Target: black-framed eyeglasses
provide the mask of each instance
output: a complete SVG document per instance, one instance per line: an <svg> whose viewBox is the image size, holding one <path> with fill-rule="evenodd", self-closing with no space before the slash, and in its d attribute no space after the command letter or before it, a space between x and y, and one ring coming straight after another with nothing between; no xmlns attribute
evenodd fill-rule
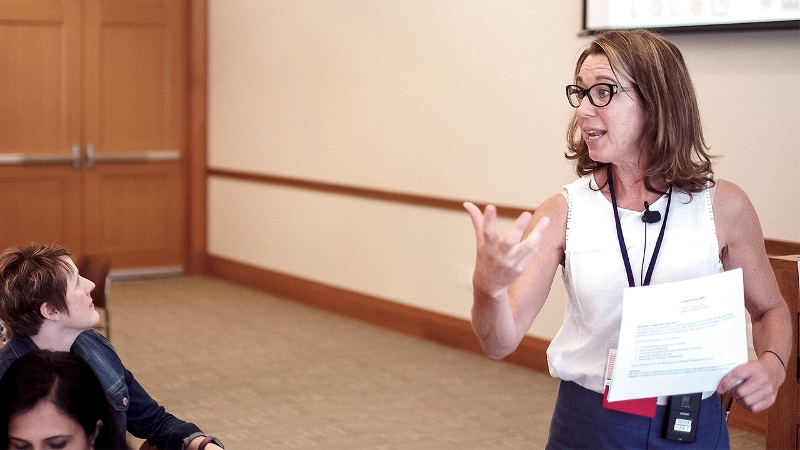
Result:
<svg viewBox="0 0 800 450"><path fill-rule="evenodd" d="M598 83L586 89L576 85L566 85L566 94L570 105L575 108L579 107L584 97L588 97L591 104L597 107L604 107L608 105L616 92L627 92L632 88L622 88L617 85L608 83Z"/></svg>

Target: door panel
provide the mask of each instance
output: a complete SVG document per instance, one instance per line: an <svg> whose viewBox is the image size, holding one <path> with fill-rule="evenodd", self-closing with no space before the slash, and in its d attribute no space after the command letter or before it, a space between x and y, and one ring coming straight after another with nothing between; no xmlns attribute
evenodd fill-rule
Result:
<svg viewBox="0 0 800 450"><path fill-rule="evenodd" d="M0 206L0 246L4 249L12 245L25 245L32 242L59 243L80 255L81 245L81 200L80 183L81 173L68 166L56 167L28 167L22 166L0 167L0 191L3 197Z"/></svg>
<svg viewBox="0 0 800 450"><path fill-rule="evenodd" d="M0 76L4 81L0 86L0 96L2 103L0 110L0 146L3 152L17 152L22 153L37 152L44 153L63 148L64 117L60 100L62 77L61 51L62 45L61 23L22 26L18 25L0 25L0 42L4 43L5 51L0 51Z"/></svg>
<svg viewBox="0 0 800 450"><path fill-rule="evenodd" d="M87 172L85 194L86 201L84 209L94 219L85 223L85 247L88 253L106 253L114 255L115 259L127 262L127 267L170 266L181 265L181 253L175 254L175 249L183 249L183 236L181 232L185 215L181 206L183 202L180 182L181 164L177 162L100 164L94 169Z"/></svg>
<svg viewBox="0 0 800 450"><path fill-rule="evenodd" d="M126 27L105 30L101 56L99 137L98 150L104 152L164 149L169 144L164 133L165 119L170 101L165 91L166 59L164 29L146 27L130 29Z"/></svg>
<svg viewBox="0 0 800 450"><path fill-rule="evenodd" d="M80 2L40 1L31 6L30 2L3 2L0 8L0 74L0 134L0 153L69 153L72 144L78 142L80 137Z"/></svg>

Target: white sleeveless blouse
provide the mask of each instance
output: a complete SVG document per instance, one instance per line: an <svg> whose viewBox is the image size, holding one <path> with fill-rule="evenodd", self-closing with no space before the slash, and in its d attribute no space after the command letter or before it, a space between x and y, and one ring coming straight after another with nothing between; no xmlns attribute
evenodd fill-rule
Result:
<svg viewBox="0 0 800 450"><path fill-rule="evenodd" d="M567 223L565 261L562 277L567 294L563 324L547 350L549 368L552 376L576 383L599 394L603 392L605 366L609 348L616 347L621 319L623 289L629 286L618 242L612 204L597 188L593 175L587 175L565 186L569 205ZM673 191L665 234L654 268L651 285L695 278L721 272L722 267L712 208L713 187L695 195ZM620 208L619 213L625 242L636 286L640 286L643 279L642 259L646 273L662 223L646 224L641 220L642 211L633 211ZM667 201L666 194L649 207L651 211L658 210L664 218Z"/></svg>

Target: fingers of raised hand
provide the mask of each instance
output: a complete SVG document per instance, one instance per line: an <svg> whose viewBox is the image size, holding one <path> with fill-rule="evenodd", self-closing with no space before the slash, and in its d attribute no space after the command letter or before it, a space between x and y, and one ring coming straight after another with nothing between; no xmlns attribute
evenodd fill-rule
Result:
<svg viewBox="0 0 800 450"><path fill-rule="evenodd" d="M514 230L505 240L501 249L504 259L506 265L511 268L520 272L525 270L538 252L545 230L549 224L549 219L543 216L527 236L520 240L520 234L519 230ZM531 219L529 214L519 219L517 225L526 227Z"/></svg>
<svg viewBox="0 0 800 450"><path fill-rule="evenodd" d="M549 217L542 217L536 225L527 236L524 236L524 230L522 234L516 228L508 238L508 242L511 246L511 250L520 253L522 258L527 260L537 252L544 235L544 233L550 222ZM528 215L525 217L521 216L518 220L517 225L527 228L532 216ZM520 240L521 235L525 237Z"/></svg>
<svg viewBox="0 0 800 450"><path fill-rule="evenodd" d="M474 228L477 235L479 235L482 233L483 223L483 216L480 210L477 206L470 202L464 202L463 205L466 210L470 216Z"/></svg>
<svg viewBox="0 0 800 450"><path fill-rule="evenodd" d="M483 213L479 207L470 202L464 202L463 205L470 215L479 245L481 241L487 241L493 245L500 239L495 228L496 227L497 211L495 206L491 205L486 206Z"/></svg>
<svg viewBox="0 0 800 450"><path fill-rule="evenodd" d="M483 235L484 239L491 240L495 240L499 237L496 231L497 211L495 205L487 205L484 210L482 217L483 221Z"/></svg>
<svg viewBox="0 0 800 450"><path fill-rule="evenodd" d="M482 213L479 207L470 202L464 202L463 205L470 215L477 237L479 254L483 254L501 266L513 267L529 259L536 251L543 232L549 222L549 218L542 218L530 235L523 239L522 238L532 219L532 213L524 212L517 218L507 236L501 237L496 230L497 210L494 205L487 205Z"/></svg>
<svg viewBox="0 0 800 450"><path fill-rule="evenodd" d="M523 212L516 220L506 240L513 243L519 243L532 218L532 214L529 212Z"/></svg>
<svg viewBox="0 0 800 450"><path fill-rule="evenodd" d="M469 214L478 238L480 238L482 234L486 233L493 234L494 232L494 224L497 216L496 209L493 205L487 205L483 213L478 206L470 202L464 202L463 205Z"/></svg>

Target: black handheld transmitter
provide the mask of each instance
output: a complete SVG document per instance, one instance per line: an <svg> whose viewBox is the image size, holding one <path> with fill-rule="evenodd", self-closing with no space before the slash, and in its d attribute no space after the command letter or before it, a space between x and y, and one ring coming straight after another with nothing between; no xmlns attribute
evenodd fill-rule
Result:
<svg viewBox="0 0 800 450"><path fill-rule="evenodd" d="M664 439L688 442L695 442L699 423L700 411L702 397L702 393L695 393L693 394L683 394L670 396L668 400L667 411L663 433Z"/></svg>

